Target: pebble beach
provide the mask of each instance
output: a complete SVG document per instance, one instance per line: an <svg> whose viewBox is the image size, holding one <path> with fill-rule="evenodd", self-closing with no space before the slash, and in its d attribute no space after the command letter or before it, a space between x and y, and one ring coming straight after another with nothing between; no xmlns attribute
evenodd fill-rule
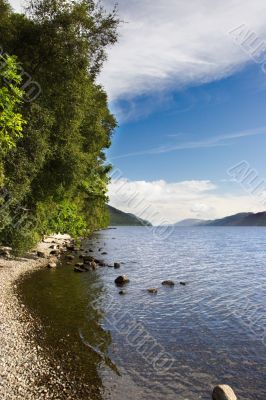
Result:
<svg viewBox="0 0 266 400"><path fill-rule="evenodd" d="M36 251L25 258L0 258L0 396L1 400L27 400L56 399L73 398L68 391L67 376L63 376L59 366L53 365L45 356L43 349L36 344L31 336L32 326L36 323L28 313L16 294L16 282L22 275L38 269L47 267L49 260L48 256L40 258L36 256ZM38 251L47 252L52 241L60 241L65 240L65 237L53 237L42 243L38 246Z"/></svg>

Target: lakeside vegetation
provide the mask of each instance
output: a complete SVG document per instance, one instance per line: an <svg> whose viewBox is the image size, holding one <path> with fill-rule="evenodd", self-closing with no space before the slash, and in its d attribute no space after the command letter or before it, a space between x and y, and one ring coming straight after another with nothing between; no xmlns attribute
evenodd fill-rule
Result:
<svg viewBox="0 0 266 400"><path fill-rule="evenodd" d="M78 237L108 225L109 217L106 209L108 176L111 166L106 163L104 150L110 146L112 133L116 125L115 117L109 112L107 96L103 88L97 84L96 79L106 58L106 47L115 43L117 39L117 28L119 21L115 10L109 13L92 0L80 0L73 2L66 0L35 0L29 3L25 14L14 13L7 1L0 0L0 39L1 51L0 74L0 243L10 245L18 251L23 252L37 242L42 235L54 232L63 232Z"/></svg>

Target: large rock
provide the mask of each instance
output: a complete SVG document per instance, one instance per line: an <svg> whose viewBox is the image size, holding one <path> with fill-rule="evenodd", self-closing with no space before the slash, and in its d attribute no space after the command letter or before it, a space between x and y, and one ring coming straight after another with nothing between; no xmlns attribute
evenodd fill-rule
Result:
<svg viewBox="0 0 266 400"><path fill-rule="evenodd" d="M129 283L129 280L127 276L123 275L124 276L120 276L115 279L115 283L118 285L123 285Z"/></svg>
<svg viewBox="0 0 266 400"><path fill-rule="evenodd" d="M237 398L233 390L230 386L226 385L219 385L215 387L212 394L212 399L215 400L237 400Z"/></svg>

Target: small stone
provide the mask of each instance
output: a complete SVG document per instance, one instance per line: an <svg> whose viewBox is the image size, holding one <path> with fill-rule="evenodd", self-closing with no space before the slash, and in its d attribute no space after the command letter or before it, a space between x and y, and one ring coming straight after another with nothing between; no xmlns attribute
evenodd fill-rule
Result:
<svg viewBox="0 0 266 400"><path fill-rule="evenodd" d="M69 260L73 260L76 258L72 255L68 255L67 258Z"/></svg>
<svg viewBox="0 0 266 400"><path fill-rule="evenodd" d="M215 400L237 400L237 398L233 390L230 386L226 385L219 385L215 387L212 394L212 399Z"/></svg>
<svg viewBox="0 0 266 400"><path fill-rule="evenodd" d="M45 253L41 251L37 251L37 256L40 258L45 258L46 257Z"/></svg>
<svg viewBox="0 0 266 400"><path fill-rule="evenodd" d="M91 268L94 270L96 270L97 266L96 262L94 261L93 260L90 264Z"/></svg>
<svg viewBox="0 0 266 400"><path fill-rule="evenodd" d="M119 295L125 295L128 293L124 290L120 290L122 291L119 291Z"/></svg>
<svg viewBox="0 0 266 400"><path fill-rule="evenodd" d="M82 263L76 263L75 266L79 268L83 268L84 266L84 264Z"/></svg>
<svg viewBox="0 0 266 400"><path fill-rule="evenodd" d="M94 261L93 257L89 256L84 256L83 259L84 263L88 264L89 263L93 261Z"/></svg>
<svg viewBox="0 0 266 400"><path fill-rule="evenodd" d="M186 286L187 283L185 282L180 282L180 285L185 286Z"/></svg>
<svg viewBox="0 0 266 400"><path fill-rule="evenodd" d="M171 280L166 280L162 282L162 285L169 286L173 286L176 284Z"/></svg>
<svg viewBox="0 0 266 400"><path fill-rule="evenodd" d="M119 263L115 262L114 264L114 268L117 269L119 269L121 265Z"/></svg>

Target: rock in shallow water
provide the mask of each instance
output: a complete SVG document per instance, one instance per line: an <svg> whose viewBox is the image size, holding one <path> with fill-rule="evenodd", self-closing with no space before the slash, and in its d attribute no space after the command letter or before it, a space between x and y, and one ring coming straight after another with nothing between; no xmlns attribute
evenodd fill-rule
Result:
<svg viewBox="0 0 266 400"><path fill-rule="evenodd" d="M215 387L213 391L212 398L214 400L237 400L237 398L233 390L230 386L226 385L219 385Z"/></svg>
<svg viewBox="0 0 266 400"><path fill-rule="evenodd" d="M151 288L147 289L148 292L152 294L157 294L158 293L158 289L154 288Z"/></svg>
<svg viewBox="0 0 266 400"><path fill-rule="evenodd" d="M129 281L128 277L124 275L125 276L120 276L115 279L115 283L118 285L123 285L129 283Z"/></svg>
<svg viewBox="0 0 266 400"><path fill-rule="evenodd" d="M166 280L162 282L162 285L167 286L173 286L176 284L171 280Z"/></svg>

